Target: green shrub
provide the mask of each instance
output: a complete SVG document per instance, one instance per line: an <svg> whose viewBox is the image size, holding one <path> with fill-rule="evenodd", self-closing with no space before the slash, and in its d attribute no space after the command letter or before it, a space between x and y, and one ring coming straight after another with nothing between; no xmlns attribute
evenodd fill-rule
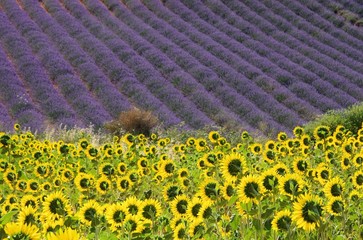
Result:
<svg viewBox="0 0 363 240"><path fill-rule="evenodd" d="M346 109L338 110L334 110L330 111L325 114L318 116L315 120L308 123L304 125L305 131L310 135L312 135L315 128L320 125L324 125L329 126L331 130L335 130L338 125L343 125L346 129L354 134L361 128L363 121L363 103L353 105Z"/></svg>

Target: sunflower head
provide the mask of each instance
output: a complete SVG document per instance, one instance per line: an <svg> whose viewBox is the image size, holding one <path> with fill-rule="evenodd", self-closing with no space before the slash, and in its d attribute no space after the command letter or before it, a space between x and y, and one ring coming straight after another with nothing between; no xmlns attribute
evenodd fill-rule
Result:
<svg viewBox="0 0 363 240"><path fill-rule="evenodd" d="M277 212L274 217L271 224L272 224L272 229L276 231L289 231L290 228L292 224L291 212L288 210L284 210Z"/></svg>

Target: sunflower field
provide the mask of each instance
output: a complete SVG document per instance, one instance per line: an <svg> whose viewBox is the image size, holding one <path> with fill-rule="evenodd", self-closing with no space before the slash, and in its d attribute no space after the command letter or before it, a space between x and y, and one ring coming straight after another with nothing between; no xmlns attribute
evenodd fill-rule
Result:
<svg viewBox="0 0 363 240"><path fill-rule="evenodd" d="M235 144L215 129L205 133L205 137L188 136L183 140L154 133L150 136L126 134L99 145L94 144L86 137L73 142L44 140L29 131L21 131L19 125L15 124L13 133L0 132L0 179L1 183L0 212L0 239L52 240L57 239L259 239L361 239L363 235L362 199L363 179L363 127L355 135L340 125L335 130L323 125L316 127L313 135L306 134L303 127L294 127L293 137L281 131L274 140L258 141L245 130Z"/></svg>

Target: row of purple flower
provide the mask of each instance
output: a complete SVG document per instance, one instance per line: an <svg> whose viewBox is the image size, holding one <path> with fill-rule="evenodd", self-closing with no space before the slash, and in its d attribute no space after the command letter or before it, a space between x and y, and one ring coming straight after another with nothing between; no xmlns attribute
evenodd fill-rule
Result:
<svg viewBox="0 0 363 240"><path fill-rule="evenodd" d="M170 0L166 1L150 0L121 1L115 0L85 0L81 2L68 0L21 0L17 1L5 0L0 2L0 73L4 72L6 77L0 77L0 90L4 97L0 99L0 121L14 122L19 119L27 126L33 127L49 118L51 122L71 125L102 124L134 104L154 111L167 126L183 121L193 128L198 128L211 123L223 124L231 120L250 130L264 125L277 131L287 130L310 119L316 114L350 105L363 99L363 57L356 53L362 50L359 31L327 30L333 24L319 16L309 8L295 1L282 4L273 0L256 1ZM318 12L328 12L323 6L307 0L310 5L318 5ZM296 12L299 7L303 9L300 18Z"/></svg>

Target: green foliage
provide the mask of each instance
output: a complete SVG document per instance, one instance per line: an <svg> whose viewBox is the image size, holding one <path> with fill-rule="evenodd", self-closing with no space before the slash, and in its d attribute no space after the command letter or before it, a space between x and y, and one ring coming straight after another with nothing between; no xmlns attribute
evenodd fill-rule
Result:
<svg viewBox="0 0 363 240"><path fill-rule="evenodd" d="M354 135L361 128L363 121L363 103L359 103L352 106L346 109L340 110L332 110L325 114L318 116L315 120L308 123L304 126L306 132L312 137L314 129L318 126L321 125L329 126L331 130L335 130L338 125L343 125L347 131L351 131Z"/></svg>

